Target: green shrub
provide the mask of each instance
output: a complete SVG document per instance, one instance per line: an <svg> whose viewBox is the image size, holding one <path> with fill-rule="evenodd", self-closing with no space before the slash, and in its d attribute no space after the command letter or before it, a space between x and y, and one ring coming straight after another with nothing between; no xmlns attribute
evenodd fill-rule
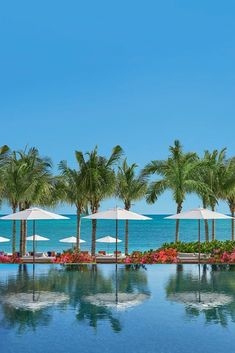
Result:
<svg viewBox="0 0 235 353"><path fill-rule="evenodd" d="M214 240L215 241L207 242L201 242L201 246L200 246L202 254L203 253L213 253L215 249L217 249L221 251L219 252L223 252L225 251L231 253L235 248L235 241L228 240L224 241ZM179 252L193 253L198 252L198 242L175 242L177 243L171 242L173 243L165 243L162 245L162 249L176 249L178 253Z"/></svg>

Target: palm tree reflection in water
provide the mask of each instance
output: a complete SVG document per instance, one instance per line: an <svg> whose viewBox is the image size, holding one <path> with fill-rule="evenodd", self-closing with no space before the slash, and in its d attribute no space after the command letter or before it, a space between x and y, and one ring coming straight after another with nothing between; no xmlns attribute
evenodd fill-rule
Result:
<svg viewBox="0 0 235 353"><path fill-rule="evenodd" d="M230 319L235 323L235 284L233 272L235 271L235 265L202 265L198 266L176 265L176 273L170 277L165 288L167 297L168 300L179 303L184 305L187 316L190 318L203 314L207 323L211 322L227 326L228 322Z"/></svg>
<svg viewBox="0 0 235 353"><path fill-rule="evenodd" d="M109 321L114 332L119 332L121 329L121 324L114 306L106 305L105 299L100 305L86 299L96 295L106 296L110 295L114 298L114 302L118 304L119 297L125 292L134 298L138 295L144 295L147 299L150 294L148 289L147 276L145 269L141 266L132 266L128 265L118 266L117 271L113 271L113 267L106 273L103 271L102 266L92 265L73 265L60 267L56 266L37 266L33 268L31 265L19 265L17 275L10 274L5 282L0 280L0 311L2 311L3 315L0 325L8 328L17 326L19 333L29 329L36 330L37 327L49 325L53 317L53 313L56 307L62 311L72 308L78 321L85 321L91 327L96 328L99 321L105 320ZM23 295L30 295L32 303L27 303L24 308L21 304ZM60 296L63 300L57 300ZM14 302L11 302L11 298L14 298ZM131 299L129 304L132 305Z"/></svg>

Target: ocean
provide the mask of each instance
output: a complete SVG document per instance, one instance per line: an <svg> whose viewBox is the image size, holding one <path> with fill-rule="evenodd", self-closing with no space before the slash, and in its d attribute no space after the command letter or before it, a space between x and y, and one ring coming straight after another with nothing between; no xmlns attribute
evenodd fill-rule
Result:
<svg viewBox="0 0 235 353"><path fill-rule="evenodd" d="M159 247L164 243L174 241L175 233L175 221L164 219L167 215L146 215L152 218L152 220L146 221L129 221L129 252L136 250L144 251L150 249L155 249ZM49 238L51 240L37 242L37 251L54 251L61 252L69 248L70 244L60 243L59 240L66 237L72 236L76 234L76 215L65 215L70 218L68 220L36 221L36 234ZM192 241L197 240L198 225L196 221L192 220L180 221L180 241ZM99 220L97 223L97 239L109 235L115 237L115 221L107 220ZM216 239L221 240L231 239L231 220L218 220L216 223ZM91 246L91 220L86 219L82 219L81 226L81 239L87 241L81 245L81 250L90 250ZM0 236L12 238L12 222L0 220ZM123 251L124 249L125 221L119 221L119 238L123 241L118 244L118 248ZM116 244L110 244L108 249L108 244L97 243L97 250L106 250L113 251ZM0 251L11 252L11 242L7 243L0 243ZM28 236L32 235L32 221L28 221ZM17 221L17 248L19 248L19 224ZM27 241L27 251L32 250L32 241ZM204 239L204 226L202 222L202 242ZM210 225L211 232L211 222Z"/></svg>

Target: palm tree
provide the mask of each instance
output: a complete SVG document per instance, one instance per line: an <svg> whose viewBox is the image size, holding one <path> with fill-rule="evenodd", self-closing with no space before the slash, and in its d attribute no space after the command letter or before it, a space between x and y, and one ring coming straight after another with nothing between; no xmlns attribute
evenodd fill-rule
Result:
<svg viewBox="0 0 235 353"><path fill-rule="evenodd" d="M28 208L34 204L43 205L51 204L51 199L50 195L55 187L54 178L52 177L51 170L52 165L49 159L40 157L38 150L35 148L31 148L28 150L13 152L7 160L4 169L4 174L6 182L4 190L5 196L12 208L14 213L18 207L20 211ZM21 256L25 254L26 246L26 238L27 228L26 221L21 221L20 234L20 252ZM16 246L16 235L15 224L13 221L13 247L14 253Z"/></svg>
<svg viewBox="0 0 235 353"><path fill-rule="evenodd" d="M231 215L233 218L231 220L231 240L234 241L235 239L234 232L235 234L235 219L234 221L235 213L235 189L234 187L234 191L230 193L227 197L227 201L231 214Z"/></svg>
<svg viewBox="0 0 235 353"><path fill-rule="evenodd" d="M3 170L4 181L4 197L9 203L12 209L12 211L14 214L17 210L22 191L21 186L21 161L17 159L17 154L14 150L8 158ZM16 251L16 223L15 219L12 223L12 253L14 254Z"/></svg>
<svg viewBox="0 0 235 353"><path fill-rule="evenodd" d="M115 190L115 173L113 169L114 165L118 162L123 152L121 147L118 145L113 148L111 155L108 159L105 157L99 155L97 147L93 150L85 154L85 157L81 151L76 151L76 158L79 165L82 180L84 189L86 192L91 212L96 213L100 206L102 200L113 195ZM96 235L97 221L92 219L92 245L91 252L94 257L96 248Z"/></svg>
<svg viewBox="0 0 235 353"><path fill-rule="evenodd" d="M207 163L207 159L205 157L200 160L199 160L197 169L195 171L195 177L203 183L204 183L208 186L208 190L199 190L198 195L202 202L202 205L204 209L209 208L213 201L217 202L216 201L216 199L212 191L210 188L208 181L208 177L210 170L210 168ZM209 243L209 223L207 219L204 220L205 232L205 241Z"/></svg>
<svg viewBox="0 0 235 353"><path fill-rule="evenodd" d="M10 150L8 146L6 145L4 145L0 147L0 197L2 197L2 194L4 187L5 180L2 174L2 172L4 168L6 162L9 154L9 150Z"/></svg>
<svg viewBox="0 0 235 353"><path fill-rule="evenodd" d="M62 182L64 186L62 186L64 193L64 200L70 204L76 206L77 222L77 242L76 246L77 250L80 250L80 240L81 216L83 212L87 212L88 204L87 196L86 194L86 190L84 190L84 184L81 177L81 172L74 169L68 168L66 161L61 161L59 165L59 170L60 168L63 178Z"/></svg>
<svg viewBox="0 0 235 353"><path fill-rule="evenodd" d="M234 240L235 236L235 224L234 220L235 212L235 157L228 159L224 164L224 168L222 169L221 167L220 178L220 197L227 202L228 205L231 213L232 218L231 221L231 239Z"/></svg>
<svg viewBox="0 0 235 353"><path fill-rule="evenodd" d="M200 179L208 188L209 192L202 191L204 202L204 206L210 206L213 212L219 199L222 198L223 193L222 189L225 187L223 180L225 170L226 156L226 147L220 151L216 150L210 152L205 150L204 156L202 160L199 164L200 164L199 171ZM215 220L212 220L212 240L215 240Z"/></svg>
<svg viewBox="0 0 235 353"><path fill-rule="evenodd" d="M147 188L146 178L141 175L136 175L135 171L137 167L137 164L133 164L129 166L126 159L125 159L120 167L119 166L117 177L117 196L123 200L125 209L130 210L132 202L141 199L145 195ZM127 219L125 225L125 254L128 255L128 242L129 224Z"/></svg>
<svg viewBox="0 0 235 353"><path fill-rule="evenodd" d="M207 188L203 183L195 178L195 174L198 164L198 157L196 153L184 153L181 143L176 139L174 146L170 146L169 151L170 151L170 155L167 160L156 160L151 162L143 169L142 174L143 176L157 174L160 178L160 179L151 183L147 191L147 203L154 203L161 194L166 190L172 190L173 198L177 205L177 213L181 212L185 198L187 193L197 192L201 192ZM175 242L179 241L179 220L176 220Z"/></svg>

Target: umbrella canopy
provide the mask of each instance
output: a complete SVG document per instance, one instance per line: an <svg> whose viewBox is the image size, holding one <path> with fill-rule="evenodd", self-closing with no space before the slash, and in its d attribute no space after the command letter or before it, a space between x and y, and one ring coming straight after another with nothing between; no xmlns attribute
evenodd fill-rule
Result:
<svg viewBox="0 0 235 353"><path fill-rule="evenodd" d="M77 242L77 238L74 236L70 236L72 237L68 237L60 240L58 241L65 243L69 243L76 244ZM80 243L84 243L87 241L85 241L81 239L80 238Z"/></svg>
<svg viewBox="0 0 235 353"><path fill-rule="evenodd" d="M115 238L110 236L106 236L101 238L100 238L96 240L96 242L109 243L116 243L116 241L119 242L121 242L123 241L119 239L115 240L117 239Z"/></svg>
<svg viewBox="0 0 235 353"><path fill-rule="evenodd" d="M1 217L0 219L3 220L47 220L64 219L68 219L68 217L62 216L61 215L50 212L47 211L39 208L33 207L35 208L31 208L15 213L5 216Z"/></svg>
<svg viewBox="0 0 235 353"><path fill-rule="evenodd" d="M103 211L86 216L83 218L92 219L104 219L109 220L107 219L114 220L151 220L151 218L145 216L120 208L115 208L105 211Z"/></svg>
<svg viewBox="0 0 235 353"><path fill-rule="evenodd" d="M36 240L34 241L47 241L51 240L47 238L39 235L34 234L36 235L33 235L26 238L26 240L32 241Z"/></svg>
<svg viewBox="0 0 235 353"><path fill-rule="evenodd" d="M69 296L65 294L57 292L41 291L32 293L30 292L25 292L15 293L1 298L2 301L9 306L19 310L32 311L36 311L41 310L48 307L60 304L69 300Z"/></svg>
<svg viewBox="0 0 235 353"><path fill-rule="evenodd" d="M150 294L146 293L130 293L118 292L117 294L113 293L99 293L92 295L84 297L85 301L90 303L93 305L100 307L115 308L118 310L125 310L134 306L140 305L141 303L150 298Z"/></svg>
<svg viewBox="0 0 235 353"><path fill-rule="evenodd" d="M33 263L35 263L35 248L36 250L35 241L36 230L35 221L38 220L55 220L68 219L68 217L63 216L35 207L21 211L5 216L1 217L0 219L3 220L27 220L25 221L32 220L33 222Z"/></svg>
<svg viewBox="0 0 235 353"><path fill-rule="evenodd" d="M116 220L116 242L115 240L116 246L116 264L117 262L117 253L118 233L118 221L121 220L131 220L135 221L146 220L151 220L151 218L120 208L117 207L106 211L103 211L86 216L84 218L90 219L94 219L99 220L99 219L110 220Z"/></svg>
<svg viewBox="0 0 235 353"><path fill-rule="evenodd" d="M170 216L164 218L169 219L193 219L202 220L209 219L229 219L233 218L233 217L225 215L221 213L216 212L202 208L198 208L191 210Z"/></svg>
<svg viewBox="0 0 235 353"><path fill-rule="evenodd" d="M229 219L234 218L217 212L216 212L202 208L198 208L191 210L170 216L164 217L167 219L180 220L190 220L195 219L193 220L198 220L198 244L199 260L199 264L200 262L200 241L201 235L200 222L201 220L224 219Z"/></svg>
<svg viewBox="0 0 235 353"><path fill-rule="evenodd" d="M10 239L3 237L0 236L0 242L9 242L10 240Z"/></svg>
<svg viewBox="0 0 235 353"><path fill-rule="evenodd" d="M200 310L198 311L210 310L219 306L224 306L229 304L233 301L233 297L222 293L210 292L204 292L200 293L192 292L181 292L177 293L173 293L169 295L168 296L168 300L180 303L185 304L185 306L190 308Z"/></svg>

